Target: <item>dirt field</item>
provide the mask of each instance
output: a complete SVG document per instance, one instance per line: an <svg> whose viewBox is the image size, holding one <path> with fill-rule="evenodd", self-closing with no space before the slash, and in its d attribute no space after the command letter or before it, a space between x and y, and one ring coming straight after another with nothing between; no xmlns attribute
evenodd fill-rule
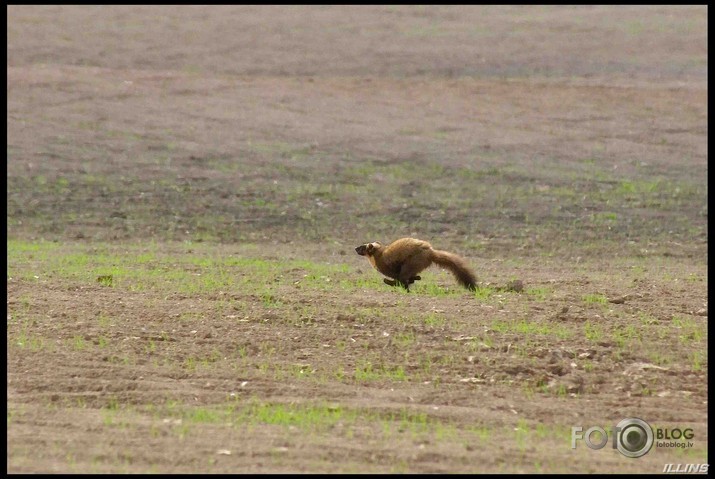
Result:
<svg viewBox="0 0 715 479"><path fill-rule="evenodd" d="M707 152L707 7L424 7L165 7L9 6L8 10L7 277L7 472L662 472L665 463L707 463ZM413 235L466 257L482 285L474 294L459 287L448 273L430 268L409 293L388 286L353 247L368 241L386 242ZM571 447L572 427L612 426L629 417L643 418L655 429L693 429L692 447L655 445L643 458L628 458L612 448ZM514 278L524 281L524 292L502 291Z"/></svg>

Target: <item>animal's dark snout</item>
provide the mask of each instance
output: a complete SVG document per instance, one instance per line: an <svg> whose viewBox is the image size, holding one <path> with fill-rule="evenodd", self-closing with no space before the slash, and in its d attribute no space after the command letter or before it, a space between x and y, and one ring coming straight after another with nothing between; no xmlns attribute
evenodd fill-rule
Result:
<svg viewBox="0 0 715 479"><path fill-rule="evenodd" d="M356 253L360 255L364 255L365 253L366 248L365 245L361 245L355 248Z"/></svg>

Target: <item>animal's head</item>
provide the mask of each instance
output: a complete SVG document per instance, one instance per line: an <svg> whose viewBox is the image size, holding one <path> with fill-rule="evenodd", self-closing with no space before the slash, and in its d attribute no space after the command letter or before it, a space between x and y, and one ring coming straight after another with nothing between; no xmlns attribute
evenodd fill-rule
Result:
<svg viewBox="0 0 715 479"><path fill-rule="evenodd" d="M355 248L355 250L359 255L364 256L372 256L377 249L381 247L381 244L378 242L369 243L363 244Z"/></svg>

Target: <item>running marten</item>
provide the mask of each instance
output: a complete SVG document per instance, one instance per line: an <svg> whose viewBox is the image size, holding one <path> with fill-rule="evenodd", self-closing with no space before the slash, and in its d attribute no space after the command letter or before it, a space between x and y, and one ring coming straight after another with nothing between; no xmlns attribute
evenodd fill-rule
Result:
<svg viewBox="0 0 715 479"><path fill-rule="evenodd" d="M409 285L420 279L419 273L434 263L451 271L459 283L470 290L476 290L476 277L462 258L449 252L433 249L430 243L415 238L401 238L384 247L378 242L366 243L355 248L358 255L366 256L374 268L391 279L384 278L385 283L392 286L399 284L409 291Z"/></svg>

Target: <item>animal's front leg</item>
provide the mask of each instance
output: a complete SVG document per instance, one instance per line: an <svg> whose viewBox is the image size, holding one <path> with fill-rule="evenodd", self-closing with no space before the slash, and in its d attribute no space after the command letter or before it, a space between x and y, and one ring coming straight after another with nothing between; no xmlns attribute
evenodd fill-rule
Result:
<svg viewBox="0 0 715 479"><path fill-rule="evenodd" d="M407 286L406 286L398 281L386 278L382 279L386 285L387 284L394 287L395 286L399 284L407 289ZM415 276L411 277L408 284L412 284L416 281L421 279L421 277L419 276Z"/></svg>

